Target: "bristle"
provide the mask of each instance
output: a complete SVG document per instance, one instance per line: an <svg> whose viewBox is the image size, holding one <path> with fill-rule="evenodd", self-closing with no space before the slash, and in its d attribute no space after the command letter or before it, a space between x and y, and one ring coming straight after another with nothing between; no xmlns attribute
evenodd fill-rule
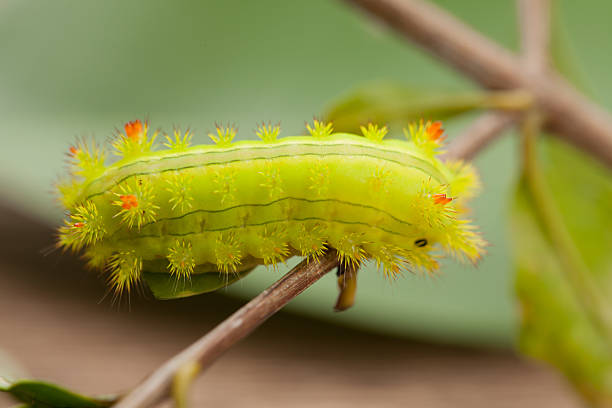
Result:
<svg viewBox="0 0 612 408"><path fill-rule="evenodd" d="M392 182L392 174L391 170L383 166L377 166L374 170L368 181L373 191L377 193L388 193L390 186Z"/></svg>
<svg viewBox="0 0 612 408"><path fill-rule="evenodd" d="M447 161L446 164L453 175L453 176L449 184L450 189L453 195L460 196L462 200L462 206L468 200L478 193L481 188L480 180L475 169L471 164L460 161L451 162Z"/></svg>
<svg viewBox="0 0 612 408"><path fill-rule="evenodd" d="M222 205L228 205L234 203L236 199L235 196L237 189L235 178L236 173L235 168L223 165L225 166L219 166L213 169L213 178L214 188L213 193L219 196Z"/></svg>
<svg viewBox="0 0 612 408"><path fill-rule="evenodd" d="M403 268L401 268L413 273L434 274L439 268L439 264L435 256L428 251L416 249L414 250L401 250L400 255L403 260Z"/></svg>
<svg viewBox="0 0 612 408"><path fill-rule="evenodd" d="M230 146L232 142L236 135L236 129L233 127L222 127L218 125L216 129L217 134L209 133L208 135L214 143L218 146L222 147L226 147Z"/></svg>
<svg viewBox="0 0 612 408"><path fill-rule="evenodd" d="M342 268L356 268L371 258L387 278L394 279L404 271L431 273L438 269L436 250L441 250L476 263L487 245L470 221L460 219L463 202L474 193L479 182L471 166L460 163L445 163L436 158L444 138L444 131L440 122L423 122L412 124L406 133L411 142L384 141L389 129L371 123L361 127L362 135L333 134L333 125L315 119L307 128L312 137L301 136L278 140L280 127L262 123L255 132L262 142L234 142L236 129L218 126L210 138L218 145L190 147L193 133L176 129L164 139L168 150L149 154L156 136L148 137L148 123L137 121L127 123L113 144L115 151L124 160L105 168L104 153L94 144L79 142L69 149L70 175L57 186L68 215L58 234L60 248L83 251L89 267L109 271L109 281L117 293L128 292L138 284L143 266L181 280L188 280L199 267L207 271L213 263L229 284L234 275L261 263L275 268L290 256L301 255L309 260L320 258L328 248L336 250ZM402 155L407 155L410 166L396 165Z"/></svg>
<svg viewBox="0 0 612 408"><path fill-rule="evenodd" d="M314 192L317 197L320 197L328 191L330 182L330 172L329 167L326 162L322 159L315 159L311 165L309 169L309 184L308 188Z"/></svg>
<svg viewBox="0 0 612 408"><path fill-rule="evenodd" d="M185 151L190 146L193 134L188 130L182 133L180 129L175 129L173 133L173 137L167 134L165 136L166 141L163 145L175 152Z"/></svg>
<svg viewBox="0 0 612 408"><path fill-rule="evenodd" d="M362 131L363 136L372 141L377 142L382 142L382 141L388 132L388 129L386 125L379 128L377 124L368 123L367 127L363 126L360 126L360 130Z"/></svg>
<svg viewBox="0 0 612 408"><path fill-rule="evenodd" d="M461 261L467 260L473 264L477 263L485 252L485 248L488 244L472 224L470 220L462 219L458 219L456 222L449 224L446 229L445 233L442 237L440 242L445 251L457 259Z"/></svg>
<svg viewBox="0 0 612 408"><path fill-rule="evenodd" d="M417 193L410 204L410 209L422 219L427 226L436 229L442 229L451 220L455 217L456 211L454 207L448 203L453 200L445 196L446 187L442 185L435 185L430 178L423 181Z"/></svg>
<svg viewBox="0 0 612 408"><path fill-rule="evenodd" d="M215 255L217 267L221 273L235 273L238 267L241 263L243 251L242 246L235 233L231 232L226 233L220 233L216 239L215 248Z"/></svg>
<svg viewBox="0 0 612 408"><path fill-rule="evenodd" d="M322 256L325 252L327 248L326 242L327 236L325 229L321 224L312 222L303 223L298 226L298 231L294 245L298 251L300 251L301 256L315 260Z"/></svg>
<svg viewBox="0 0 612 408"><path fill-rule="evenodd" d="M345 233L335 244L334 246L338 253L339 262L344 264L345 266L355 268L357 267L366 260L366 253L363 247L363 245L367 243L363 238L363 234L359 233Z"/></svg>
<svg viewBox="0 0 612 408"><path fill-rule="evenodd" d="M130 229L135 227L139 229L146 223L155 222L157 211L160 207L154 203L154 199L153 186L146 179L138 177L118 186L118 190L115 194L117 198L112 204L120 208L116 215L121 218L122 223L127 224Z"/></svg>
<svg viewBox="0 0 612 408"><path fill-rule="evenodd" d="M192 209L194 197L193 192L193 174L182 172L174 172L170 173L166 173L162 176L166 182L166 189L171 195L168 201L171 206L172 211L176 211L182 214Z"/></svg>
<svg viewBox="0 0 612 408"><path fill-rule="evenodd" d="M263 176L264 179L260 186L261 187L268 191L268 195L270 199L275 199L280 198L284 191L283 185L280 173L280 169L271 162L266 162L264 166L264 170L258 173Z"/></svg>
<svg viewBox="0 0 612 408"><path fill-rule="evenodd" d="M110 259L107 265L107 269L109 272L109 283L114 289L116 294L121 294L125 292L130 293L130 292L140 280L142 268L142 259L136 255L134 250L124 251L114 254Z"/></svg>
<svg viewBox="0 0 612 408"><path fill-rule="evenodd" d="M439 148L443 146L445 138L442 123L438 121L433 123L429 121L425 122L421 119L418 123L411 123L407 129L404 129L404 133L407 139L411 141L425 153L429 155L433 155L436 153L440 153Z"/></svg>
<svg viewBox="0 0 612 408"><path fill-rule="evenodd" d="M275 270L277 263L282 262L289 256L289 249L286 240L286 230L281 226L270 227L265 226L259 236L260 241L258 257L262 259L265 265L272 266Z"/></svg>
<svg viewBox="0 0 612 408"><path fill-rule="evenodd" d="M125 159L134 158L151 151L157 135L156 131L150 138L148 134L148 122L143 123L139 120L134 120L136 121L128 122L125 126L125 132L118 135L112 143L115 154Z"/></svg>
<svg viewBox="0 0 612 408"><path fill-rule="evenodd" d="M88 141L82 138L69 148L68 158L69 156L70 170L73 175L81 177L84 179L90 179L95 177L102 173L105 169L104 164L106 154L100 146L93 141Z"/></svg>
<svg viewBox="0 0 612 408"><path fill-rule="evenodd" d="M67 248L74 250L79 250L84 247L92 245L101 240L106 235L106 229L104 223L104 219L100 216L96 206L92 201L88 201L82 205L78 205L70 215L70 220L64 220L65 225L59 228L59 238L58 245Z"/></svg>
<svg viewBox="0 0 612 408"><path fill-rule="evenodd" d="M271 143L276 141L280 132L280 124L272 126L269 122L268 124L263 123L256 129L256 135L262 140L267 143Z"/></svg>
<svg viewBox="0 0 612 408"><path fill-rule="evenodd" d="M375 260L377 267L383 274L387 278L393 280L397 279L397 277L401 276L403 264L403 260L401 257L401 250L396 247L388 245L380 245L374 250L369 249L367 253Z"/></svg>
<svg viewBox="0 0 612 408"><path fill-rule="evenodd" d="M65 209L70 211L74 209L78 200L81 191L82 183L79 182L73 177L69 178L65 178L57 183L56 186L60 202Z"/></svg>
<svg viewBox="0 0 612 408"><path fill-rule="evenodd" d="M174 245L169 248L167 258L169 262L168 267L170 274L174 276L178 279L184 279L190 277L196 265L193 254L191 242L183 240L177 240Z"/></svg>
<svg viewBox="0 0 612 408"><path fill-rule="evenodd" d="M312 128L310 124L306 124L307 129L310 135L318 138L330 136L333 132L333 125L331 122L327 123L314 119Z"/></svg>

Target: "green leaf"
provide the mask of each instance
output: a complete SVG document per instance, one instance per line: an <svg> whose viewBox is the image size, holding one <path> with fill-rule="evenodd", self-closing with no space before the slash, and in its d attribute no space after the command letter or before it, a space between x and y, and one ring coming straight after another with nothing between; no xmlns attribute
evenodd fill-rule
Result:
<svg viewBox="0 0 612 408"><path fill-rule="evenodd" d="M519 109L529 104L529 97L521 92L494 92L482 91L452 92L440 90L420 89L397 83L381 81L365 84L334 104L328 111L325 119L334 123L334 130L360 133L360 126L369 122L390 125L399 124L403 126L412 121L420 119L444 120L478 108L494 108Z"/></svg>
<svg viewBox="0 0 612 408"><path fill-rule="evenodd" d="M113 396L103 397L88 397L80 395L56 385L45 382L33 380L21 380L12 382L0 377L0 390L9 393L18 400L25 402L19 407L46 408L92 408L109 407L116 401L117 397Z"/></svg>
<svg viewBox="0 0 612 408"><path fill-rule="evenodd" d="M251 265L245 265L244 270L228 275L222 274L215 270L210 270L200 266L196 267L190 278L185 280L180 280L166 272L158 271L151 271L155 268L146 268L149 272L143 272L143 278L155 297L164 300L182 298L214 291L227 286L243 278L255 267Z"/></svg>
<svg viewBox="0 0 612 408"><path fill-rule="evenodd" d="M612 294L612 178L609 170L557 140L546 140L540 155L541 168L539 189L534 190L534 183L524 178L517 191L511 218L511 225L517 268L516 289L522 310L522 325L519 340L520 349L527 354L549 362L561 370L585 397L595 405L610 404L612 400Z"/></svg>

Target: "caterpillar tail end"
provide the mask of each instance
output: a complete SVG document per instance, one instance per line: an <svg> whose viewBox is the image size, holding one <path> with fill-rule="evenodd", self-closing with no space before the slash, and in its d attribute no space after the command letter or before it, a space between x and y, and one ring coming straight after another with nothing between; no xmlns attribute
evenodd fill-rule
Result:
<svg viewBox="0 0 612 408"><path fill-rule="evenodd" d="M339 312L347 310L354 305L357 286L357 274L359 267L358 265L353 265L340 262L337 269L337 279L339 290L340 292L336 303L334 307L334 311Z"/></svg>

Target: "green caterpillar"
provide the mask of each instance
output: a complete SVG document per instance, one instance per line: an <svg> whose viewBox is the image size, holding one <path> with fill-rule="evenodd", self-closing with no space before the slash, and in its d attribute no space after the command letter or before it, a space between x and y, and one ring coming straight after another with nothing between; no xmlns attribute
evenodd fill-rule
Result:
<svg viewBox="0 0 612 408"><path fill-rule="evenodd" d="M413 124L405 131L408 141L384 140L388 128L370 124L362 128L363 136L332 132L332 125L315 120L313 126L307 126L310 135L278 138L280 128L264 124L256 131L261 141L232 142L236 132L231 128L217 128L217 135L209 134L215 145L190 147L192 133L176 131L165 137L166 150L154 151L155 134L149 135L147 122L129 122L111 145L121 160L106 166L104 151L94 143L79 142L69 150L71 176L57 187L68 215L58 234L58 247L82 252L90 267L106 271L110 283L118 293L132 290L147 273L187 282L200 274L213 273L229 281L260 264L275 266L294 255L316 259L329 248L336 249L341 265L356 267L369 259L375 262L386 276L394 277L403 270L435 271L442 251L476 262L481 256L485 243L472 224L459 215L465 211L465 201L473 195L479 184L471 165L461 163L444 163L437 158L444 137L440 122Z"/></svg>

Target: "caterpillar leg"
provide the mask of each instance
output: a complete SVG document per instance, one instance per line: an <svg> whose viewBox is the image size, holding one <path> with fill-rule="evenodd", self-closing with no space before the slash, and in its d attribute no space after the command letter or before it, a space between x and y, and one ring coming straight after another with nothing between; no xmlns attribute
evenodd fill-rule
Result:
<svg viewBox="0 0 612 408"><path fill-rule="evenodd" d="M357 286L357 274L359 267L358 265L348 265L343 262L339 262L337 269L337 279L339 290L340 292L336 303L333 309L338 312L346 310L354 305Z"/></svg>

